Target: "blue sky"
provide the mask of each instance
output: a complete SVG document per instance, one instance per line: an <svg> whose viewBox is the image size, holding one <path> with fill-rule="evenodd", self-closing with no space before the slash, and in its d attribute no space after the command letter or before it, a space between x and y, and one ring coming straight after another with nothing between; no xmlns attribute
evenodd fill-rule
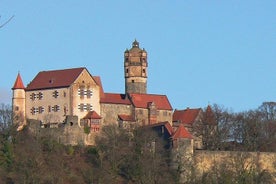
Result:
<svg viewBox="0 0 276 184"><path fill-rule="evenodd" d="M142 0L137 1L107 0L98 1L88 0L70 0L62 1L50 0L46 1L24 0L0 0L0 24L13 15L15 16L12 21L0 30L0 56L1 64L0 103L10 103L13 83L19 70L26 86L39 71L79 67L86 67L92 75L101 75L104 91L109 92L124 93L123 54L126 48L130 48L135 37L140 43L140 47L145 48L148 53L149 70L148 81L148 93L167 95L173 107L178 109L198 107L203 107L215 103L236 111L242 111L257 108L263 101L276 101L276 0L257 1L253 0L222 0L186 0L177 1L154 0L150 1Z"/></svg>

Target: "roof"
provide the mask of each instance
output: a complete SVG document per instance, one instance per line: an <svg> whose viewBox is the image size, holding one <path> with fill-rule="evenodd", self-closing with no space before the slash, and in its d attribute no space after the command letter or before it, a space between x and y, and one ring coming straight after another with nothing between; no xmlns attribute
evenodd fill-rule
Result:
<svg viewBox="0 0 276 184"><path fill-rule="evenodd" d="M131 105L131 103L125 94L108 93L107 93L104 93L104 97L102 98L101 98L100 102L103 103L118 104Z"/></svg>
<svg viewBox="0 0 276 184"><path fill-rule="evenodd" d="M49 89L50 88L69 87L77 78L81 73L82 71L86 69L87 68L82 67L80 68L75 68L59 70L45 71L39 72L36 76L27 87L26 90Z"/></svg>
<svg viewBox="0 0 276 184"><path fill-rule="evenodd" d="M148 104L154 102L155 105L157 109L162 110L172 110L171 104L170 103L166 95L147 94L142 94L132 93L128 95L130 95L130 99L135 107L138 108L148 108Z"/></svg>
<svg viewBox="0 0 276 184"><path fill-rule="evenodd" d="M129 115L122 114L118 115L118 118L123 121L129 121L133 122L136 120L132 117L134 116Z"/></svg>
<svg viewBox="0 0 276 184"><path fill-rule="evenodd" d="M179 121L180 123L191 124L195 122L201 110L201 108L194 109L190 109L188 108L184 110L175 110L173 114L173 121L176 122L174 121Z"/></svg>
<svg viewBox="0 0 276 184"><path fill-rule="evenodd" d="M97 111L89 111L85 117L82 119L101 119L101 116L100 115L95 112Z"/></svg>
<svg viewBox="0 0 276 184"><path fill-rule="evenodd" d="M204 123L211 125L217 125L215 118L215 114L214 114L210 105L208 105L205 112L205 116Z"/></svg>
<svg viewBox="0 0 276 184"><path fill-rule="evenodd" d="M168 121L162 122L161 122L148 125L145 126L152 127L164 126L167 130L170 135L170 137L173 133L173 128L169 122Z"/></svg>
<svg viewBox="0 0 276 184"><path fill-rule="evenodd" d="M20 73L18 73L18 74L13 87L12 89L14 90L15 89L25 89L25 87L22 80Z"/></svg>
<svg viewBox="0 0 276 184"><path fill-rule="evenodd" d="M193 139L192 135L187 131L183 124L180 124L176 131L174 133L171 138L174 139L184 138Z"/></svg>

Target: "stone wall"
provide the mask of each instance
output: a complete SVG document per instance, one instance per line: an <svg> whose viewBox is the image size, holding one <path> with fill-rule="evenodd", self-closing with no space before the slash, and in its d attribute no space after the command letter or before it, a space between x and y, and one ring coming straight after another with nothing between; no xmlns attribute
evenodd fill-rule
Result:
<svg viewBox="0 0 276 184"><path fill-rule="evenodd" d="M66 121L63 123L53 128L47 127L49 128L43 128L43 126L41 126L41 122L37 120L28 120L28 127L31 132L36 136L43 137L48 137L60 143L67 145L90 145L94 144L94 140L95 136L98 133L92 132L90 134L86 134L84 131L84 127L79 126L78 121L78 117L76 116L67 116Z"/></svg>
<svg viewBox="0 0 276 184"><path fill-rule="evenodd" d="M132 113L132 109L131 105L117 104L107 104L102 103L101 106L101 116L104 117L102 123L101 127L102 126L113 123L114 124L118 124L118 115L120 114L131 115Z"/></svg>
<svg viewBox="0 0 276 184"><path fill-rule="evenodd" d="M265 171L273 175L276 183L276 153L268 152L248 152L226 151L204 151L196 150L194 153L194 159L195 169L198 176L202 176L203 174L208 172L214 169L214 168L219 169L224 169L220 166L228 167L226 168L234 171L239 172L243 170L256 169L259 171Z"/></svg>

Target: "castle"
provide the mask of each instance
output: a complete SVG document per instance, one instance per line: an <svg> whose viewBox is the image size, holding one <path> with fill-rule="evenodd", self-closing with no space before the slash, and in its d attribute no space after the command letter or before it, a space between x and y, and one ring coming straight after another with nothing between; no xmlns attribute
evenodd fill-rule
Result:
<svg viewBox="0 0 276 184"><path fill-rule="evenodd" d="M162 126L168 131L171 136L175 133L174 138L183 136L189 139L194 139L196 148L200 149L203 147L202 140L202 135L197 135L193 134L193 125L203 124L203 113L202 109L194 109L176 110L174 111L166 95L154 94L148 94L147 89L148 63L146 50L139 47L139 42L135 40L132 44L132 47L124 52L124 65L125 93L123 94L104 92L100 77L91 75L87 69L83 67L59 70L45 71L39 72L31 82L25 87L19 73L13 87L13 94L12 103L15 119L21 126L25 125L27 120L38 120L41 128L56 128L63 124L67 123L68 117L74 116L74 122L71 117L68 124L80 127L89 127L89 131L92 136L100 132L101 127L110 123L117 124L122 127L130 129L139 126L151 125ZM185 133L184 134L182 128L178 131L179 124L184 124ZM210 107L206 108L210 111Z"/></svg>
<svg viewBox="0 0 276 184"><path fill-rule="evenodd" d="M13 92L12 105L14 118L14 122L19 125L19 130L29 122L31 127L35 127L32 132L41 134L48 132L53 132L52 137L65 144L77 144L81 142L87 145L94 143L94 137L101 132L101 128L108 124L116 124L122 128L131 129L137 126L148 126L156 128L170 139L172 144L172 157L177 168L183 173L180 180L185 181L186 174L184 168L181 170L181 166L186 165L192 160L193 165L200 176L209 170L211 170L214 163L224 163L226 158L236 158L243 154L250 155L249 159L257 158L256 164L260 169L267 170L271 173L275 173L272 160L276 157L275 153L252 153L209 151L202 151L209 140L205 140L204 135L211 135L216 131L217 127L211 107L209 106L204 110L200 108L194 109L173 110L173 109L166 95L154 94L148 94L147 89L148 63L146 50L139 47L139 43L135 40L132 44L132 48L128 49L124 52L124 63L125 93L121 94L104 92L100 77L91 75L85 67L59 70L45 71L39 72L31 82L25 87L19 73L12 88Z"/></svg>

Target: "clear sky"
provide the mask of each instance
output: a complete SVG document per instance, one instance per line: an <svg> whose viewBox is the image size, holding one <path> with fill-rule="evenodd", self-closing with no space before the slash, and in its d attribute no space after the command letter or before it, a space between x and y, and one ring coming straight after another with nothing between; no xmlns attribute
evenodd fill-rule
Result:
<svg viewBox="0 0 276 184"><path fill-rule="evenodd" d="M29 0L0 0L0 23L4 23L11 16L15 16L9 23L0 30L0 58L1 64L0 81L0 103L11 103L11 89L19 70L25 85L29 83L39 71L81 67L86 67L92 75L101 76L102 81L105 92L124 93L123 54L126 48L130 48L135 38L140 42L140 47L145 48L148 53L148 93L167 95L173 107L178 109L202 107L215 103L236 111L255 109L265 101L276 101L276 0L200 0L177 0L173 1L163 0L141 0L137 1L107 0L96 1L92 0L49 0L45 1Z"/></svg>

